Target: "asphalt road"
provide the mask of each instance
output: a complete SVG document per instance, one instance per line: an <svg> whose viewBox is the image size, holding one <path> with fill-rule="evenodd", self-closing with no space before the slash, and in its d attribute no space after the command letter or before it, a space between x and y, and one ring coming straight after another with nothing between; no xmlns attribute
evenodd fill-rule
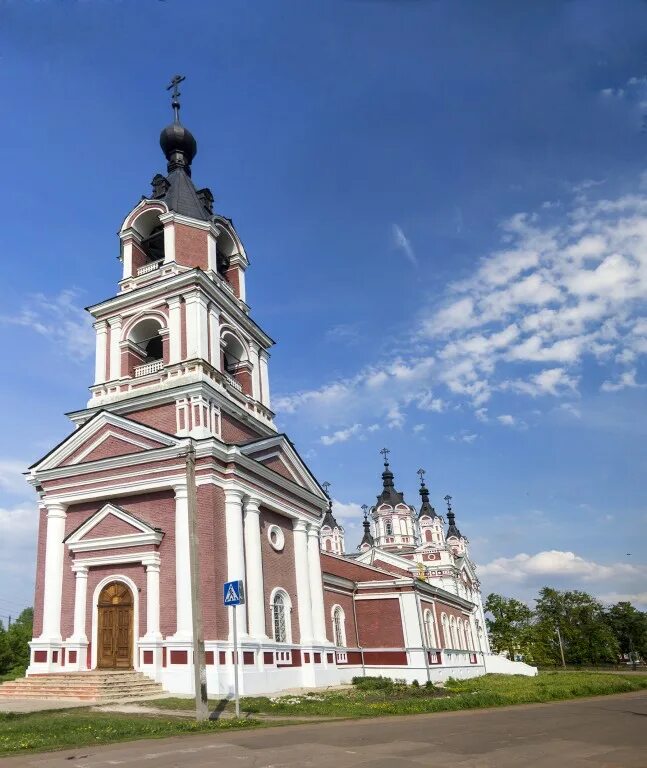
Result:
<svg viewBox="0 0 647 768"><path fill-rule="evenodd" d="M647 693L628 694L548 704L522 706L488 710L324 723L134 742L124 744L5 759L1 763L9 768L24 766L43 768L98 768L149 766L153 768L231 768L302 768L311 766L315 768L415 768L422 766L497 768L647 768Z"/></svg>

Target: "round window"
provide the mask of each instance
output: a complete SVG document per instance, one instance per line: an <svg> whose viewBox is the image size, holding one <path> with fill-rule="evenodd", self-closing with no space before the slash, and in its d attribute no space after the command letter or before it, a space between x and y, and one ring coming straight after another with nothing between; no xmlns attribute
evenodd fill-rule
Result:
<svg viewBox="0 0 647 768"><path fill-rule="evenodd" d="M282 530L279 526L275 525L271 525L268 529L268 539L272 547L277 551L281 551L284 547L285 543L285 539L284 534Z"/></svg>

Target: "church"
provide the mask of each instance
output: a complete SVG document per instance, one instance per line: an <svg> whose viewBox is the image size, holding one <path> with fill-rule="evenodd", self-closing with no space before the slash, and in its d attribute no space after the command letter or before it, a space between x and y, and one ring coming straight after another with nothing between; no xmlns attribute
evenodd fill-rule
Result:
<svg viewBox="0 0 647 768"><path fill-rule="evenodd" d="M126 215L119 230L121 274L115 295L89 307L97 337L94 376L87 405L68 414L74 428L70 435L30 468L26 476L40 497L33 636L27 675L79 673L88 670L136 670L173 693L192 694L194 653L191 578L192 498L208 691L211 696L232 692L234 671L234 628L238 637L241 692L259 694L299 686L325 686L348 681L355 676L380 674L422 683L497 671L532 674L534 669L490 653L477 572L447 496L447 525L431 504L421 470L420 505L410 506L396 487L386 449L379 493L374 507L364 509L364 535L358 551L349 554L328 495L285 435L276 431L270 393L270 336L254 321L246 290L248 256L232 220L214 210L212 193L192 180L197 141L181 121L177 77L172 99L174 119L159 136L168 170L153 177L150 192ZM246 603L234 611L223 605L223 583L242 580Z"/></svg>

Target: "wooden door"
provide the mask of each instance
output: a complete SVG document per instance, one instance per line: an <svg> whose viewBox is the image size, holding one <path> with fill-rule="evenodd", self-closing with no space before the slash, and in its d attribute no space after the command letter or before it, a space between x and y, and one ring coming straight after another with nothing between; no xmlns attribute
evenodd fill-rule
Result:
<svg viewBox="0 0 647 768"><path fill-rule="evenodd" d="M128 669L133 667L133 597L129 588L123 582L112 582L105 587L100 594L98 606L98 653L97 664L99 668L108 669Z"/></svg>

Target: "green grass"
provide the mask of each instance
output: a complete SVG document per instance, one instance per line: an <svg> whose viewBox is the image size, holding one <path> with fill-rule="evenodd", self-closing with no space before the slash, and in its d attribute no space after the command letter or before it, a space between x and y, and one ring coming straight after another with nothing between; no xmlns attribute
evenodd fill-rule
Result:
<svg viewBox="0 0 647 768"><path fill-rule="evenodd" d="M576 672L544 672L533 678L518 676L491 675L464 681L449 681L444 688L428 688L394 684L389 681L377 687L369 682L349 690L273 697L249 697L241 699L241 709L246 713L280 716L318 716L359 717L425 713L553 701L588 696L622 693L647 689L647 675ZM195 705L191 699L168 698L149 702L154 706L171 709L190 709ZM222 706L221 702L211 701L211 707Z"/></svg>
<svg viewBox="0 0 647 768"><path fill-rule="evenodd" d="M195 721L171 718L103 713L75 709L32 713L28 714L0 713L0 756L32 751L46 751L142 739L152 739L190 733L214 732L231 729L247 728L262 725L258 720L241 720L229 719L220 721L199 723Z"/></svg>
<svg viewBox="0 0 647 768"><path fill-rule="evenodd" d="M647 675L634 673L567 672L544 672L533 678L517 676L490 675L465 681L449 681L444 688L404 685L387 680L365 679L349 690L271 697L246 697L241 700L241 709L248 714L272 715L288 723L291 717L362 717L426 713L570 699L582 696L622 693L647 689ZM259 719L239 720L227 719L204 723L168 716L128 715L94 712L84 709L73 709L24 714L0 714L0 756L30 751L43 751L148 738L158 738L187 733L202 733L264 725ZM189 710L195 706L192 699L170 698L148 701L151 706L168 709ZM232 702L211 701L210 708L232 710Z"/></svg>
<svg viewBox="0 0 647 768"><path fill-rule="evenodd" d="M26 666L20 666L12 669L5 673L0 676L0 683L7 681L12 681L25 676Z"/></svg>

